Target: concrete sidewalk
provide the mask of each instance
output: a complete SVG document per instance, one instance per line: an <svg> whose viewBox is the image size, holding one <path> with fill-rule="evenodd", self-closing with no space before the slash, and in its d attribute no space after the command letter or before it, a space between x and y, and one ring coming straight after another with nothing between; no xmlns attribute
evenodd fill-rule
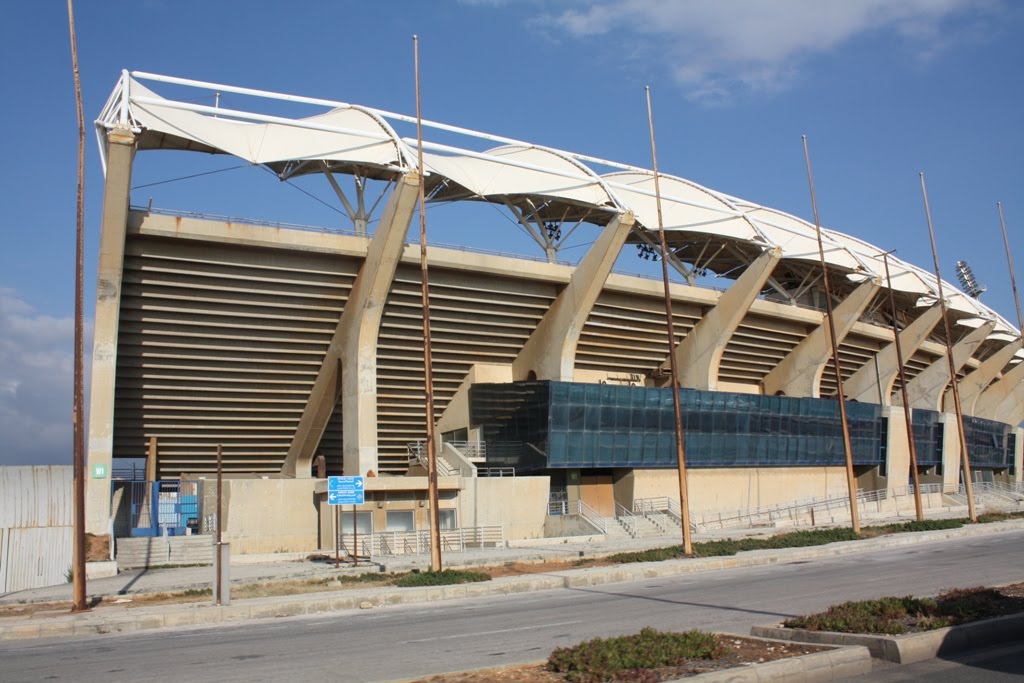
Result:
<svg viewBox="0 0 1024 683"><path fill-rule="evenodd" d="M233 601L229 607L215 607L207 602L139 607L111 604L83 614L70 614L62 610L0 619L0 640L64 637L145 630L164 627L210 625L260 618L320 614L335 611L573 587L579 587L670 576L713 570L808 560L958 538L989 535L1024 530L1024 519L945 530L902 534L805 548L746 552L730 557L714 557L584 568L559 572L502 577L486 582L427 588L364 588ZM665 538L583 544L567 542L527 548L474 550L445 556L446 567L494 565L509 562L528 562L598 556L624 550L666 545ZM211 570L207 566L139 572L90 582L92 595L119 595L210 586ZM335 570L332 563L294 562L232 565L233 581L248 582L336 576L340 572L381 571L376 567ZM70 598L70 585L9 595L3 602ZM407 556L383 565L387 572L429 567L429 557Z"/></svg>

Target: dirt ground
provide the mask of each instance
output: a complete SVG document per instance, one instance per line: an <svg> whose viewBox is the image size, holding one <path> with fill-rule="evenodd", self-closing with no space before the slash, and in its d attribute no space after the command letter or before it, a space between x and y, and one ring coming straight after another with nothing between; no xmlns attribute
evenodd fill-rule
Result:
<svg viewBox="0 0 1024 683"><path fill-rule="evenodd" d="M750 664L771 661L821 651L827 648L797 643L766 642L737 636L721 635L719 640L730 652L718 660L693 660L682 665L649 670L643 678L631 677L631 681L641 680L645 683L653 683ZM548 671L543 662L531 664L434 675L419 679L413 683L565 683L568 679L562 674Z"/></svg>

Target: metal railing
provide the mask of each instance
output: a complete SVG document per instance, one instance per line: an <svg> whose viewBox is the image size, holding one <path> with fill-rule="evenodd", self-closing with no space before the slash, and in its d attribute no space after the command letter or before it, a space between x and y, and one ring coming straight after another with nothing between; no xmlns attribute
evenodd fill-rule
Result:
<svg viewBox="0 0 1024 683"><path fill-rule="evenodd" d="M425 442L422 441L418 442L411 442L406 445L410 455L409 461L410 465L419 464L428 469L428 462L427 451ZM438 453L435 458L436 462L437 472L439 476L461 476L461 470L453 467Z"/></svg>
<svg viewBox="0 0 1024 683"><path fill-rule="evenodd" d="M664 497L657 497L637 499L633 502L633 511L650 519L654 515L662 515L670 519L681 529L683 524L682 515L682 509L680 505L675 499L666 496ZM691 520L690 526L691 532L695 532L698 526Z"/></svg>
<svg viewBox="0 0 1024 683"><path fill-rule="evenodd" d="M627 532L631 537L636 538L640 535L640 525L639 520L641 516L637 515L631 510L616 502L615 507L615 516L616 520Z"/></svg>
<svg viewBox="0 0 1024 683"><path fill-rule="evenodd" d="M487 454L486 443L477 441L448 441L447 443L456 449L468 459L485 459Z"/></svg>
<svg viewBox="0 0 1024 683"><path fill-rule="evenodd" d="M430 552L430 530L417 530L415 531L389 531L358 534L358 547L360 556L370 558L374 557L419 554L426 554ZM440 530L441 548L443 552L462 552L471 548L503 547L505 543L504 528L500 525L467 528L445 529ZM356 539L352 534L344 533L340 535L341 546L350 557L350 549L355 547Z"/></svg>
<svg viewBox="0 0 1024 683"><path fill-rule="evenodd" d="M516 477L515 467L481 467L476 469L476 475L480 477Z"/></svg>
<svg viewBox="0 0 1024 683"><path fill-rule="evenodd" d="M593 508L580 499L576 500L576 513L583 519L604 534L607 534L607 520Z"/></svg>

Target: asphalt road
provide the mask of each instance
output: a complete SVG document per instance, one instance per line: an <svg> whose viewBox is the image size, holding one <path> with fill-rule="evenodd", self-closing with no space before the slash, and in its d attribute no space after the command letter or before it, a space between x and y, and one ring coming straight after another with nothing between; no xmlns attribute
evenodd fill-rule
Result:
<svg viewBox="0 0 1024 683"><path fill-rule="evenodd" d="M378 681L542 659L554 648L594 637L636 632L644 626L679 630L693 628L746 633L750 626L821 609L837 601L891 594L928 594L949 588L1024 580L1024 531L911 546L906 548L765 567L704 573L680 577L483 599L442 602L265 621L253 621L226 627L166 630L141 634L0 645L0 681L166 681Z"/></svg>

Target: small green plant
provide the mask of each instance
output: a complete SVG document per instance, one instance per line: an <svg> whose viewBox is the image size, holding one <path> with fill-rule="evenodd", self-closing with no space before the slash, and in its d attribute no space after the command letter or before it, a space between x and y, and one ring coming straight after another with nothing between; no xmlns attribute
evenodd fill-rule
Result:
<svg viewBox="0 0 1024 683"><path fill-rule="evenodd" d="M191 588L183 591L182 595L185 597L202 597L211 596L213 593L212 588Z"/></svg>
<svg viewBox="0 0 1024 683"><path fill-rule="evenodd" d="M728 539L694 543L694 556L705 557L732 556L741 551L813 546L842 541L856 540L860 538L849 528L838 528L834 529L820 529L796 531L765 538ZM685 557L680 545L641 551L613 554L609 559L613 562L623 563L660 561Z"/></svg>
<svg viewBox="0 0 1024 683"><path fill-rule="evenodd" d="M363 573L356 575L339 575L336 579L341 583L345 584L352 583L374 583L396 578L396 574L382 574L378 572L374 573Z"/></svg>
<svg viewBox="0 0 1024 683"><path fill-rule="evenodd" d="M449 569L438 572L426 572L410 573L400 577L394 582L397 587L414 587L448 585L491 580L491 576L482 572Z"/></svg>
<svg viewBox="0 0 1024 683"><path fill-rule="evenodd" d="M790 628L851 633L875 633L895 635L913 631L930 630L1024 611L1024 598L1009 597L990 587L946 590L935 598L885 597L873 600L851 601L832 606L824 612L786 620L783 625Z"/></svg>
<svg viewBox="0 0 1024 683"><path fill-rule="evenodd" d="M962 518L954 518L952 519L937 519L918 521L914 520L906 522L865 527L864 532L869 535L875 534L879 535L886 534L941 530L959 528L969 521Z"/></svg>
<svg viewBox="0 0 1024 683"><path fill-rule="evenodd" d="M1015 512L990 512L982 514L978 516L978 523L988 523L1020 518L1024 517L1024 512L1017 511Z"/></svg>
<svg viewBox="0 0 1024 683"><path fill-rule="evenodd" d="M547 663L548 670L565 674L568 680L584 683L594 683L611 680L637 680L641 670L669 666L677 666L694 659L712 660L721 657L726 651L714 634L695 630L680 633L672 632L661 632L649 627L643 629L639 634L587 641L572 647L556 649L549 657Z"/></svg>
<svg viewBox="0 0 1024 683"><path fill-rule="evenodd" d="M72 583L74 578L73 566L69 566L65 573L66 583Z"/></svg>

